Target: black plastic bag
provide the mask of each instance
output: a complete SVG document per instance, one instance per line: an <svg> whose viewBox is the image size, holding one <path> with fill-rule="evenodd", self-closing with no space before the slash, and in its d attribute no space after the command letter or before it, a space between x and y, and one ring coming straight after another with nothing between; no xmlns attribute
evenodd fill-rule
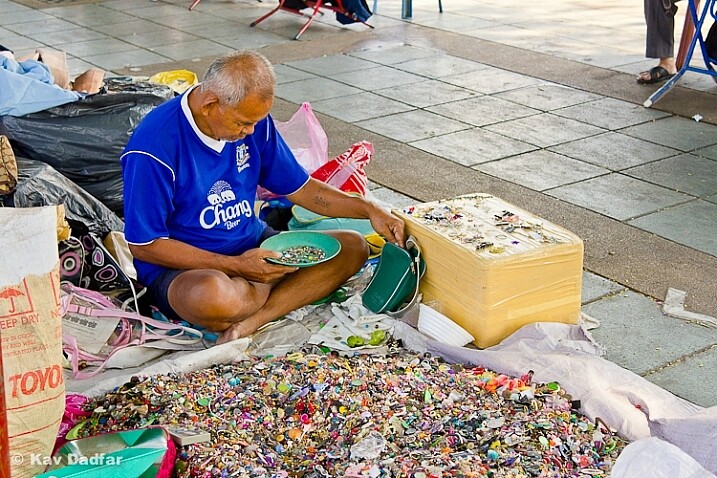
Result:
<svg viewBox="0 0 717 478"><path fill-rule="evenodd" d="M108 84L109 92L87 97L78 101L20 117L0 116L0 134L7 135L16 154L23 157L47 163L98 199L119 216L123 217L122 181L120 156L133 130L150 110L174 96L172 90L168 86L109 79Z"/></svg>
<svg viewBox="0 0 717 478"><path fill-rule="evenodd" d="M42 162L17 157L19 180L17 188L12 199L16 207L34 207L64 204L66 219L84 224L88 230L100 237L104 237L110 230L123 231L124 225L117 215L88 193L47 164Z"/></svg>

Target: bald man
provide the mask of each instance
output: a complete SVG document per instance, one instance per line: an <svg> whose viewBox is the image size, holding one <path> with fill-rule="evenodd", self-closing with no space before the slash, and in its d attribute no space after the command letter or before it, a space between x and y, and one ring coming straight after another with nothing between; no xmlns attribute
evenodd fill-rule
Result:
<svg viewBox="0 0 717 478"><path fill-rule="evenodd" d="M124 186L125 235L133 255L140 282L147 286L154 304L167 316L223 333L219 343L250 335L261 326L294 310L328 295L359 270L367 259L368 249L363 237L351 231L326 232L340 241L342 250L335 258L312 267L299 269L267 262L267 257L278 257L280 253L258 248L264 239L276 233L253 214L257 185L289 198L292 202L321 215L369 219L374 229L389 241L404 245L404 225L401 220L364 198L349 195L310 177L297 161L278 132L269 113L274 100L275 78L272 66L266 58L255 52L245 51L213 61L201 83L180 96L161 105L148 114L134 132L121 157Z"/></svg>

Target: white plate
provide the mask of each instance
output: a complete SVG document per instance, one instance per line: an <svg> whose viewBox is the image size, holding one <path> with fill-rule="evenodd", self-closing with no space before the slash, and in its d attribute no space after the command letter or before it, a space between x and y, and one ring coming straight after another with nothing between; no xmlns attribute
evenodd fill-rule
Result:
<svg viewBox="0 0 717 478"><path fill-rule="evenodd" d="M474 337L446 316L424 304L419 304L418 330L431 338L446 344L456 346L463 346L473 341Z"/></svg>

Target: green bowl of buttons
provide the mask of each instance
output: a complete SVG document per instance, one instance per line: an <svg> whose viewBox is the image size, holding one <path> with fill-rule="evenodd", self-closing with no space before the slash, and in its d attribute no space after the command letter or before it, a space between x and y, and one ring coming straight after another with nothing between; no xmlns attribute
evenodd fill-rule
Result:
<svg viewBox="0 0 717 478"><path fill-rule="evenodd" d="M335 257L341 250L341 243L332 236L318 232L308 231L287 231L270 237L261 243L260 248L276 251L282 255L278 258L268 257L264 260L271 263L293 267L310 267L327 261Z"/></svg>

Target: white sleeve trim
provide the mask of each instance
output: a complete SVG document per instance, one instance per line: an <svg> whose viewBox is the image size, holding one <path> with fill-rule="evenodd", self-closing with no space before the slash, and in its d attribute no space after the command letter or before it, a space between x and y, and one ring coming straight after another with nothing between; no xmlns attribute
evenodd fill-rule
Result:
<svg viewBox="0 0 717 478"><path fill-rule="evenodd" d="M132 151L128 151L121 156L120 160L126 156L130 154L141 154L146 155L165 167L171 172L172 176L173 182L176 182L176 176L174 170L166 163L155 156L149 153L143 151L133 150Z"/></svg>
<svg viewBox="0 0 717 478"><path fill-rule="evenodd" d="M294 191L290 193L286 194L286 196L289 196L296 193L302 189L312 178L313 177L309 175L306 181L298 188Z"/></svg>
<svg viewBox="0 0 717 478"><path fill-rule="evenodd" d="M151 244L157 240L168 239L170 238L168 237L157 237L157 238L150 240L152 241L140 243L138 242L132 242L128 241L127 240L128 244L133 245L142 246Z"/></svg>

